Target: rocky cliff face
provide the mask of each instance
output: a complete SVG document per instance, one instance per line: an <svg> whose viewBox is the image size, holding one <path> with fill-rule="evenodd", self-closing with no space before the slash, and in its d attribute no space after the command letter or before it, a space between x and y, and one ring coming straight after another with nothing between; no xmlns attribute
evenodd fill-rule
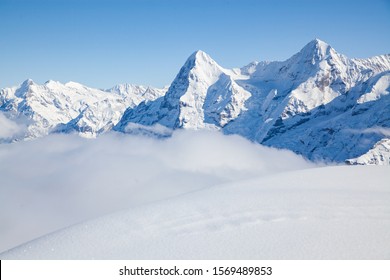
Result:
<svg viewBox="0 0 390 280"><path fill-rule="evenodd" d="M27 138L37 137L54 132L76 132L85 137L94 137L111 129L127 133L144 130L149 134L166 136L168 131L176 129L205 129L220 130L227 134L238 134L253 141L269 146L291 150L310 159L341 162L347 161L351 164L388 164L388 156L380 156L386 153L390 122L390 55L383 55L365 59L351 59L337 52L328 44L317 39L309 43L299 52L284 62L253 62L239 69L226 69L217 64L210 56L199 50L189 57L168 89L159 89L130 85L120 85L105 91L89 88L76 83L62 84L50 81L40 86L29 80L18 87L3 89L0 95L0 109L11 118L23 117L29 120ZM152 127L159 127L154 133Z"/></svg>
<svg viewBox="0 0 390 280"><path fill-rule="evenodd" d="M313 40L298 53L284 62L254 62L240 69L224 69L202 51L197 52L188 59L169 89L166 95L155 101L142 103L136 108L128 108L115 129L123 132L129 123L136 123L149 126L157 123L171 128L212 129L219 129L228 134L239 134L254 141L270 146L292 150L310 159L342 162L347 159L357 157L365 153L385 136L380 130L367 132L367 128L378 127L385 128L390 126L389 86L390 56L384 55L366 59L350 59L338 53L329 45L319 40Z"/></svg>

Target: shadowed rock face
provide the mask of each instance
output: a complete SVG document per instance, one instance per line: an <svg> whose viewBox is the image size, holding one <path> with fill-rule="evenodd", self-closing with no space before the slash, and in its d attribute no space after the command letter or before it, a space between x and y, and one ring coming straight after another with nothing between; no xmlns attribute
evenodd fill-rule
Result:
<svg viewBox="0 0 390 280"><path fill-rule="evenodd" d="M279 148L289 149L310 159L341 162L350 159L349 163L355 163L354 159L366 153L388 135L384 132L390 125L389 111L390 55L383 55L365 59L351 59L337 52L325 42L315 39L288 60L280 62L253 62L240 69L226 69L222 67L203 51L197 51L189 57L168 89L160 89L130 85L120 85L106 91L89 88L73 82L65 84L51 81L39 86L29 79L18 87L3 89L0 95L0 108L10 119L27 118L27 132L9 141L43 136L54 132L69 133L75 132L85 137L93 137L111 130L129 133L137 133L143 130L157 136L148 126L166 127L170 130L181 129L198 129L220 130L227 134L237 134L256 142ZM388 162L381 156L364 160L368 162Z"/></svg>
<svg viewBox="0 0 390 280"><path fill-rule="evenodd" d="M382 127L390 127L389 114L389 84L390 56L386 55L365 59L350 59L338 53L328 44L316 39L305 46L300 52L283 62L254 62L240 69L224 69L203 52L195 52L183 66L166 95L155 101L146 103L134 108L128 109L115 129L122 132L128 123L138 123L145 125L162 124L174 129L180 128L195 129L219 129L228 134L239 134L251 140L270 146L289 149L310 159L341 162L364 154L384 137L383 133L365 133L364 129L377 126Z"/></svg>

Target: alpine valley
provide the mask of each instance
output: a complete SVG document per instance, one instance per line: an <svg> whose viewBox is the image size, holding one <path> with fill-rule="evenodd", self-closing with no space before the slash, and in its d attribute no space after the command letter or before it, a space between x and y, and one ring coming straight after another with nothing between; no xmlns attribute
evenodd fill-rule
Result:
<svg viewBox="0 0 390 280"><path fill-rule="evenodd" d="M238 134L250 140L268 146L290 150L310 160L354 164L390 165L390 54L364 59L351 59L337 52L325 42L315 39L304 46L302 50L284 62L253 62L241 68L225 69L218 64L206 53L198 50L189 57L170 86L163 89L125 84L106 90L93 89L74 82L63 84L51 80L40 86L29 79L15 87L2 89L0 95L0 112L10 120L25 125L25 129L11 137L3 137L0 142L9 142L40 137L53 133L77 133L81 136L92 138L112 130L125 133L144 133L166 137L175 129L208 130L220 130L226 134Z"/></svg>

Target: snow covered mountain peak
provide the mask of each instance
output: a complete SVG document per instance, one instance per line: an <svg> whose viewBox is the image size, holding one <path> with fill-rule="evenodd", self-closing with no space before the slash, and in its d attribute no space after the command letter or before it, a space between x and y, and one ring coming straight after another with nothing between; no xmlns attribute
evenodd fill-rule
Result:
<svg viewBox="0 0 390 280"><path fill-rule="evenodd" d="M222 67L206 53L199 50L191 54L183 65L169 88L163 89L126 84L119 85L105 91L90 88L74 82L63 84L53 81L38 85L28 79L18 87L3 89L0 95L0 109L13 116L23 115L34 121L29 126L29 137L38 137L54 131L67 132L75 131L84 136L95 136L111 129L128 133L136 133L154 130L145 126L163 126L172 129L218 129L227 134L238 134L253 141L279 148L289 149L308 158L341 162L349 159L352 164L354 159L374 149L363 161L367 162L374 158L380 160L388 145L377 144L385 137L372 127L387 129L390 125L388 117L390 113L390 54L363 59L351 59L337 52L328 44L316 38L308 43L297 53L285 61L264 62L253 62L241 68L227 69Z"/></svg>
<svg viewBox="0 0 390 280"><path fill-rule="evenodd" d="M162 89L147 88L139 85L138 91L124 92L120 93L114 90L106 91L91 88L75 82L70 82L63 84L57 81L50 80L41 85L37 84L30 79L15 87L2 89L0 92L0 111L3 111L11 119L21 119L24 123L28 123L25 135L18 135L16 139L7 139L13 141L20 139L26 139L40 137L53 132L75 132L84 137L95 137L99 134L111 129L119 120L126 108L133 107L145 100L153 100L163 95L166 91Z"/></svg>
<svg viewBox="0 0 390 280"><path fill-rule="evenodd" d="M47 81L43 84L47 86L48 85L55 84L56 85L61 83L59 81L49 80Z"/></svg>
<svg viewBox="0 0 390 280"><path fill-rule="evenodd" d="M296 64L305 65L305 67L311 68L312 66L317 67L321 67L321 61L329 61L333 59L338 59L340 56L330 45L325 42L318 39L314 39L307 44L296 54L289 59L290 64Z"/></svg>
<svg viewBox="0 0 390 280"><path fill-rule="evenodd" d="M185 63L182 68L176 79L183 79L181 78L188 79L196 81L194 82L208 80L209 83L213 82L213 80L223 72L223 68L216 63L208 54L200 50L199 50L190 55L190 56Z"/></svg>
<svg viewBox="0 0 390 280"><path fill-rule="evenodd" d="M200 51L193 53L183 66L173 82L166 95L153 102L141 103L138 107L127 109L115 130L126 131L126 127L132 123L147 125L159 124L171 128L203 129L208 128L219 129L228 134L238 134L257 142L274 147L289 149L310 159L324 159L338 162L361 155L369 150L375 143L381 139L381 135L364 133L365 126L373 126L390 127L385 115L389 113L388 98L387 73L390 69L389 56L380 56L368 59L351 59L337 52L328 44L316 38L308 43L297 53L285 61L267 62L253 62L239 69L225 69L217 64L210 56ZM380 99L382 103L376 101Z"/></svg>
<svg viewBox="0 0 390 280"><path fill-rule="evenodd" d="M20 84L18 85L21 87L27 87L36 83L30 78L29 78L25 80Z"/></svg>
<svg viewBox="0 0 390 280"><path fill-rule="evenodd" d="M321 40L316 38L308 43L307 45L303 47L302 52L311 54L315 54L321 57L325 57L329 52L332 47L327 43Z"/></svg>
<svg viewBox="0 0 390 280"><path fill-rule="evenodd" d="M137 123L143 125L152 125L157 123L170 128L205 129L217 129L225 125L239 115L241 111L246 110L245 105L245 101L252 95L236 83L234 78L235 72L231 70L225 69L216 63L209 55L202 51L196 51L188 58L172 83L165 96L161 97L153 103L142 103L134 110L131 108L126 111L118 125L114 129L127 132L128 123ZM148 112L146 115L141 112Z"/></svg>
<svg viewBox="0 0 390 280"><path fill-rule="evenodd" d="M23 81L21 85L24 86L29 86L35 84L33 80L29 78L30 79L25 79L27 80Z"/></svg>
<svg viewBox="0 0 390 280"><path fill-rule="evenodd" d="M215 61L205 52L201 50L198 50L191 54L187 60L190 61L194 61L200 63L215 63Z"/></svg>

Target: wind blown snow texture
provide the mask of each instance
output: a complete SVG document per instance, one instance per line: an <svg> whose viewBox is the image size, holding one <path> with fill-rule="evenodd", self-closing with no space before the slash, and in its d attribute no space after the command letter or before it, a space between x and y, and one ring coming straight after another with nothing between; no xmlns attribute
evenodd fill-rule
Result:
<svg viewBox="0 0 390 280"><path fill-rule="evenodd" d="M105 91L91 88L72 82L64 84L52 81L39 86L29 79L18 87L3 89L0 94L0 109L12 120L24 119L27 124L26 133L17 135L5 141L39 137L53 133L77 133L84 137L95 137L111 130L134 134L138 133L155 134L155 128L159 127L163 137L169 136L174 129L194 129L221 130L226 134L237 134L253 141L269 146L291 150L311 160L356 163L359 156L359 164L385 164L390 161L387 153L377 149L378 157L371 159L369 151L376 148L387 136L390 125L390 55L381 55L366 59L351 59L339 53L325 42L317 39L310 42L288 60L280 62L253 62L241 68L226 69L217 64L210 56L202 51L197 51L188 58L169 88L160 89L124 84Z"/></svg>

